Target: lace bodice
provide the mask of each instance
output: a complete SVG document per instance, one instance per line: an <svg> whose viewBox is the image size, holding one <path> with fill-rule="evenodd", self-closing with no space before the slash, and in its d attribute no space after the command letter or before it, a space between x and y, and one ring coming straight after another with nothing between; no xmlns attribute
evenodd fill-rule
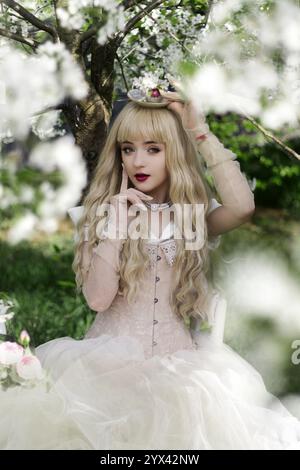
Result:
<svg viewBox="0 0 300 470"><path fill-rule="evenodd" d="M177 246L176 241L173 237L174 237L174 222L170 221L168 225L165 228L160 238L155 237L153 233L151 233L151 239L145 243L145 247L150 259L150 264L152 268L154 264L156 259L156 246L158 243L166 259L167 263L171 266L173 266L176 255ZM209 249L213 249L217 248L220 243L221 236L216 236L214 237L210 236L208 241L208 245ZM213 210L221 205L216 199L212 198L209 205L208 214Z"/></svg>
<svg viewBox="0 0 300 470"><path fill-rule="evenodd" d="M159 242L159 245L163 253L168 264L171 266L175 263L174 262L176 254L176 240L172 239L171 239ZM145 247L150 259L150 263L151 267L153 267L155 263L157 254L157 251L156 244L146 243Z"/></svg>

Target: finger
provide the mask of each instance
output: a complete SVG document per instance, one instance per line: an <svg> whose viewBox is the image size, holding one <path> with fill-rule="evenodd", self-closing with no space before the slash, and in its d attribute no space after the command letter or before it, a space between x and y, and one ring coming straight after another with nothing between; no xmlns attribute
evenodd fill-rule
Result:
<svg viewBox="0 0 300 470"><path fill-rule="evenodd" d="M169 74L167 74L166 77L171 85L175 88L175 90L181 94L184 99L186 99L187 98L183 84L178 80L173 77Z"/></svg>
<svg viewBox="0 0 300 470"><path fill-rule="evenodd" d="M182 96L180 96L180 94L176 92L166 91L161 90L160 93L164 98L171 101L175 101L184 102L184 100Z"/></svg>
<svg viewBox="0 0 300 470"><path fill-rule="evenodd" d="M127 198L127 194L120 194L122 193L115 195L111 198L111 202L116 206L118 204L123 204L121 205L127 204L128 200Z"/></svg>
<svg viewBox="0 0 300 470"><path fill-rule="evenodd" d="M145 199L149 199L145 196L147 195L143 195L139 197L133 193L125 192L126 193L121 193L116 196L116 199L123 204L126 202L130 202L132 204L141 204L145 207L142 202L141 198Z"/></svg>
<svg viewBox="0 0 300 470"><path fill-rule="evenodd" d="M142 200L137 197L130 196L129 198L128 196L129 201L131 202L133 206L138 206L136 207L140 208L144 210L147 210L146 206L143 204Z"/></svg>
<svg viewBox="0 0 300 470"><path fill-rule="evenodd" d="M178 102L172 101L167 105L167 109L168 109L177 113L180 115L182 114L184 108L183 104Z"/></svg>
<svg viewBox="0 0 300 470"><path fill-rule="evenodd" d="M153 199L153 197L144 193L140 191L135 188L130 188L126 191L129 191L134 193L140 196L141 197L145 197L151 199Z"/></svg>
<svg viewBox="0 0 300 470"><path fill-rule="evenodd" d="M123 167L122 174L122 180L121 185L120 192L125 192L128 188L128 175L125 168L124 164L122 162L122 169Z"/></svg>

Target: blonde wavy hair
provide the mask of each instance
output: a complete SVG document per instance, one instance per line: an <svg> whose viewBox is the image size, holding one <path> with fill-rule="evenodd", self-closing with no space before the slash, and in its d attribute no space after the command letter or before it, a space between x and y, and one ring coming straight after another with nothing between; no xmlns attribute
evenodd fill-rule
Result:
<svg viewBox="0 0 300 470"><path fill-rule="evenodd" d="M202 160L194 144L184 129L180 117L166 108L144 108L130 101L117 116L108 134L102 151L88 192L83 202L84 208L83 216L78 224L78 240L75 247L75 255L72 267L76 276L77 291L81 292L83 281L83 273L81 269L83 254L83 224L89 224L89 233L88 252L90 256L96 243L103 243L96 233L96 228L99 235L107 220L109 214L97 216L97 208L102 204L109 203L111 197L120 192L122 173L122 164L120 142L127 140L132 141L141 139L163 142L165 146L166 167L169 177L169 196L173 203L181 207L185 204L192 204L192 226L194 231L196 225L194 204L204 203L204 217L206 218L209 202L212 196L212 189L206 180ZM184 239L176 239L177 247L169 301L174 312L186 322L189 322L191 317L207 320L206 314L209 303L210 284L207 276L209 272L210 264L207 234L207 227L205 222L204 231L204 244L200 250L185 250ZM150 261L142 239L133 239L127 237L120 255L120 271L119 294L124 295L129 303L134 300L141 286L143 275ZM134 187L130 180L129 187Z"/></svg>

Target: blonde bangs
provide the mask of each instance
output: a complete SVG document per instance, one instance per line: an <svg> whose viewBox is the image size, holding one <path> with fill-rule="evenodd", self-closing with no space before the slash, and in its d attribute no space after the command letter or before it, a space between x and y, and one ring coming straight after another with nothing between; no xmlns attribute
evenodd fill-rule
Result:
<svg viewBox="0 0 300 470"><path fill-rule="evenodd" d="M170 143L170 132L172 135L172 129L176 132L176 126L174 118L169 111L163 108L158 110L155 108L144 108L133 103L129 103L126 108L126 119L121 120L117 133L117 139L118 143L128 140L133 141L144 140L142 141L151 140L169 145Z"/></svg>

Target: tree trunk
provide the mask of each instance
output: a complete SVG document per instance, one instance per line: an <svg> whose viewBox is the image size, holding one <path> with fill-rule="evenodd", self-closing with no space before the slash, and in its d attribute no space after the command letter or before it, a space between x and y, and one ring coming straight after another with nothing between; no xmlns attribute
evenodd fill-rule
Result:
<svg viewBox="0 0 300 470"><path fill-rule="evenodd" d="M88 173L88 184L83 193L87 192L100 153L103 147L107 133L108 123L109 123L110 111L96 92L91 87L87 97L79 102L69 102L64 106L63 111L71 131L75 138L75 142L81 149L86 165Z"/></svg>
<svg viewBox="0 0 300 470"><path fill-rule="evenodd" d="M91 74L85 77L89 86L88 96L84 99L76 102L70 100L65 102L63 106L63 111L70 129L74 136L76 144L81 148L83 156L86 162L88 174L88 182L87 186L84 190L84 196L88 190L100 153L104 145L111 116L115 74L114 69L114 62L117 48L115 44L111 43L107 43L100 47L94 38L91 47ZM78 62L78 53L76 58Z"/></svg>

